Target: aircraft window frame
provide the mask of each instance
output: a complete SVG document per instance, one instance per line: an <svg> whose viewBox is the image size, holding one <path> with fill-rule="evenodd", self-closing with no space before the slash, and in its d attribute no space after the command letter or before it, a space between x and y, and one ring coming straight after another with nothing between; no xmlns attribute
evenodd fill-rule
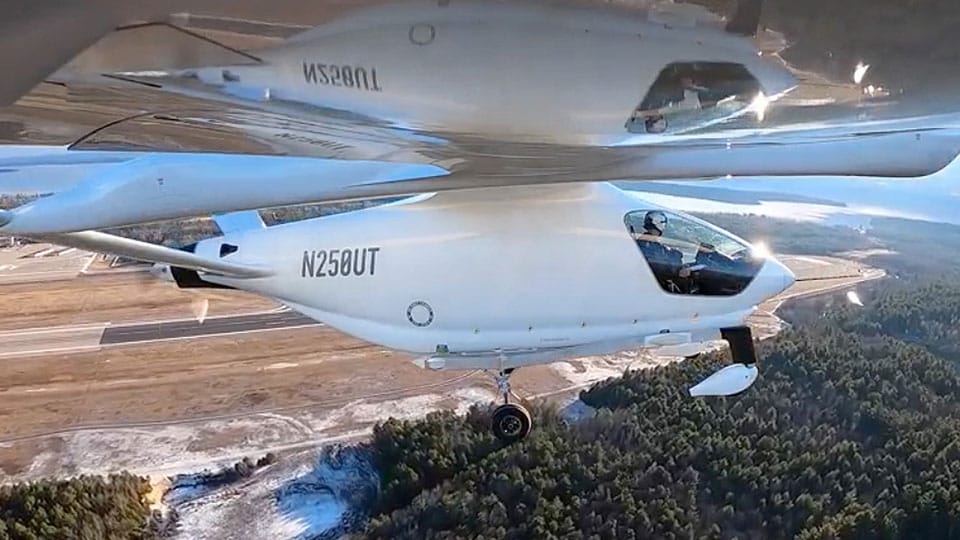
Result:
<svg viewBox="0 0 960 540"><path fill-rule="evenodd" d="M747 242L703 220L659 208L635 209L625 214L624 225L660 286L665 292L679 295L714 296L734 296L744 291L758 274L764 260L755 256L751 247Z"/></svg>
<svg viewBox="0 0 960 540"><path fill-rule="evenodd" d="M744 64L732 62L689 61L685 62L672 62L663 68L627 121L625 126L630 133L664 134L668 131L675 132L699 128L727 120L746 111L762 91L762 85Z"/></svg>

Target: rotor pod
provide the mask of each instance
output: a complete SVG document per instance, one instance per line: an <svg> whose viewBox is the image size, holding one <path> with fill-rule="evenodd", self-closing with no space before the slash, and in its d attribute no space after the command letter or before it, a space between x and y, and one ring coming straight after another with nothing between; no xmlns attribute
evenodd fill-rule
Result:
<svg viewBox="0 0 960 540"><path fill-rule="evenodd" d="M752 333L749 327L721 328L721 337L728 342L734 363L719 370L688 390L692 397L718 396L733 396L743 392L750 388L758 377L757 356L753 341Z"/></svg>

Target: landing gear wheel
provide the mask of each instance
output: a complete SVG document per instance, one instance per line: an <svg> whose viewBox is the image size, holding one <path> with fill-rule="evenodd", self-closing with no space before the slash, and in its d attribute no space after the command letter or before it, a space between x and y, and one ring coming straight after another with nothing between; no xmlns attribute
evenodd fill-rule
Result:
<svg viewBox="0 0 960 540"><path fill-rule="evenodd" d="M532 420L528 411L521 405L512 403L508 403L498 406L495 410L493 414L492 426L494 434L497 438L506 443L511 443L524 439L529 433L532 426Z"/></svg>

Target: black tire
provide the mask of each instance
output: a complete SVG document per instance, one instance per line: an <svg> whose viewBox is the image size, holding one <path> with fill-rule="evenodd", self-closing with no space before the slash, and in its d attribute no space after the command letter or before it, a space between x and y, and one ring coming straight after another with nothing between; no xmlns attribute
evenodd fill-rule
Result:
<svg viewBox="0 0 960 540"><path fill-rule="evenodd" d="M524 439L529 433L532 426L532 420L528 411L523 406L516 404L510 403L499 406L494 412L492 419L492 429L495 436L502 441L506 443L511 443Z"/></svg>

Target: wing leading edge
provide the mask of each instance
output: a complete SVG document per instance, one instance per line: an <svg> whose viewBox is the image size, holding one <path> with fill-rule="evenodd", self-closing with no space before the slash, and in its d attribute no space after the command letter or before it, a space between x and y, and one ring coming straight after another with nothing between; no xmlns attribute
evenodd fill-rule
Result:
<svg viewBox="0 0 960 540"><path fill-rule="evenodd" d="M185 251L95 231L83 231L79 232L36 236L34 238L56 244L101 253L109 253L139 260L166 264L196 271L213 273L230 277L247 279L267 277L274 273L269 268L233 263L228 261L207 259Z"/></svg>

